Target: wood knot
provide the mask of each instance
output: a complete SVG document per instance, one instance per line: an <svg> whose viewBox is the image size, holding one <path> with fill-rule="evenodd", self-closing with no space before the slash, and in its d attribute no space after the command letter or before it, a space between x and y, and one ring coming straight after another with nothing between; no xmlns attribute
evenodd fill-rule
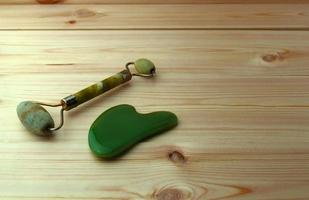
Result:
<svg viewBox="0 0 309 200"><path fill-rule="evenodd" d="M70 20L66 23L71 24L76 24L77 21L75 20Z"/></svg>
<svg viewBox="0 0 309 200"><path fill-rule="evenodd" d="M62 2L64 0L36 0L38 3L43 4L54 4Z"/></svg>
<svg viewBox="0 0 309 200"><path fill-rule="evenodd" d="M184 199L184 195L181 190L177 189L165 189L161 191L156 195L156 199L159 200L180 200Z"/></svg>
<svg viewBox="0 0 309 200"><path fill-rule="evenodd" d="M262 59L266 62L273 62L278 59L278 55L271 54L267 54L267 55L262 56Z"/></svg>
<svg viewBox="0 0 309 200"><path fill-rule="evenodd" d="M75 15L78 17L82 18L91 17L96 15L96 12L86 9L80 9L76 11L75 10Z"/></svg>
<svg viewBox="0 0 309 200"><path fill-rule="evenodd" d="M176 150L169 152L168 155L168 159L175 163L179 163L181 164L186 162L186 159L184 155L180 152Z"/></svg>
<svg viewBox="0 0 309 200"><path fill-rule="evenodd" d="M283 61L286 59L291 58L289 57L294 56L294 58L296 54L286 49L284 49L275 53L269 54L264 55L261 57L263 61L268 62Z"/></svg>

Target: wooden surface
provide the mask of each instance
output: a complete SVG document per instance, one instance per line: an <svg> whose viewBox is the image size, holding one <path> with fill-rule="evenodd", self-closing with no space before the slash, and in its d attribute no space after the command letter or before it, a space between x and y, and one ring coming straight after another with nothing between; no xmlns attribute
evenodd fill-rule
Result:
<svg viewBox="0 0 309 200"><path fill-rule="evenodd" d="M172 5L142 5L138 4L132 5L98 5L94 4L82 5L62 5L3 5L0 14L0 30L7 29L19 30L62 29L78 29L87 30L118 29L116 30L129 29L160 29L176 29L178 30L189 29L277 29L281 30L292 29L309 29L309 4L305 6L302 4L280 4L275 6L270 4L251 4L245 5L241 4L227 5L223 4L217 5L211 5L207 4L199 5L192 4Z"/></svg>
<svg viewBox="0 0 309 200"><path fill-rule="evenodd" d="M279 0L267 1L268 4L250 4L258 1L230 1L237 4L206 4L230 2L226 1L190 1L174 0L165 5L169 1L127 1L133 5L117 4L125 1L117 1L112 5L107 1L92 0L90 6L79 0L70 0L52 5L37 5L31 0L1 1L0 13L0 199L17 200L41 199L96 200L101 199L146 200L251 200L309 200L309 12L309 4L278 4ZM117 160L101 160L91 154L87 141L87 131L91 124L100 113L112 106L124 103L133 104L142 113L160 110L169 110L177 114L180 121L178 127L161 135L142 142ZM29 134L20 124L15 111L17 103L24 100L33 100L56 102L61 98L103 78L122 70L125 63L145 56L157 64L157 78L149 80L136 77L128 84L67 113L65 125L52 139L46 139ZM50 109L57 122L58 110ZM192 3L175 5L170 3ZM150 2L154 5L143 5ZM308 1L294 1L300 3Z"/></svg>
<svg viewBox="0 0 309 200"><path fill-rule="evenodd" d="M55 3L64 4L92 4L90 3L99 4L193 4L191 3L198 4L252 4L258 4L256 3L262 4L260 3L267 4L282 4L287 3L308 4L309 2L308 0L0 0L0 4L36 4L39 2L42 4L57 4Z"/></svg>

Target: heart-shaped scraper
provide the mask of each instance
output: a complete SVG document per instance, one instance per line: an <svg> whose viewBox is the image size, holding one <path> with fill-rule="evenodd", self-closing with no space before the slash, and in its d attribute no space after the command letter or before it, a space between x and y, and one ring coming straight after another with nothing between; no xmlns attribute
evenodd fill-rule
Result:
<svg viewBox="0 0 309 200"><path fill-rule="evenodd" d="M144 114L138 113L133 106L129 105L123 104L111 108L102 113L93 123L90 128L88 138L89 146L93 153L100 157L111 158L121 154L142 140L149 137L159 134L176 126L178 121L176 115L170 112L165 111L161 111Z"/></svg>

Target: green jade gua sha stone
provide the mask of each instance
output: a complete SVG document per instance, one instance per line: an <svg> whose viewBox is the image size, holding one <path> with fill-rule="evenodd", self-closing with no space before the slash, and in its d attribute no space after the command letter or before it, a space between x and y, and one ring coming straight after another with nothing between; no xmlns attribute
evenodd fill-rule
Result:
<svg viewBox="0 0 309 200"><path fill-rule="evenodd" d="M170 112L165 111L161 111L144 114L138 113L133 106L129 105L123 104L111 108L102 113L93 123L90 128L88 138L89 146L93 153L100 157L107 158L111 158L121 154L139 142L144 139L158 134L168 130L176 126L178 121L176 115Z"/></svg>

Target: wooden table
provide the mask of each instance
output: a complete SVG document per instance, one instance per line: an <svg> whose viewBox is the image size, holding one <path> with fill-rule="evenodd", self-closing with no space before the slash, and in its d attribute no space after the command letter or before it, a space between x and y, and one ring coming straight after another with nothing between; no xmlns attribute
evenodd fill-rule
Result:
<svg viewBox="0 0 309 200"><path fill-rule="evenodd" d="M110 199L205 200L233 199L284 200L292 199L309 200L309 3L305 0L276 0L268 1L248 0L173 0L169 1L157 0L88 0L66 0L57 4L41 5L33 0L0 0L0 196L0 200L58 199L79 200ZM157 67L157 78L149 80L136 78L129 84L65 114L65 125L54 138L46 139L32 135L23 128L16 115L16 105L22 100L32 100L56 102L61 98L123 69L125 63L144 56L154 61ZM111 161L96 158L90 151L87 141L88 129L99 114L112 106L125 103L132 104L142 113L160 110L168 110L176 113L180 121L177 128L139 144L122 157ZM57 109L50 109L56 121L60 120Z"/></svg>

